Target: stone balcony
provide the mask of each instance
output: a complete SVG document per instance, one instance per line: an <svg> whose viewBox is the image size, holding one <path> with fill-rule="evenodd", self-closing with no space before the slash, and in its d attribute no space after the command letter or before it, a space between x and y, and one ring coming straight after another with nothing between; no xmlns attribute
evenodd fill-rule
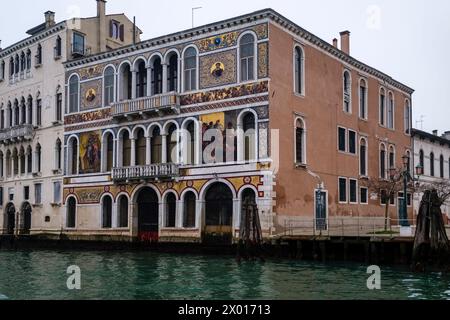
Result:
<svg viewBox="0 0 450 320"><path fill-rule="evenodd" d="M0 130L0 143L3 144L10 144L23 141L28 141L33 139L34 131L34 127L30 124L26 124Z"/></svg>
<svg viewBox="0 0 450 320"><path fill-rule="evenodd" d="M111 113L114 118L132 118L138 116L144 117L144 118L152 116L161 116L168 113L172 113L179 114L180 108L180 95L175 92L162 94L148 97L139 98L117 102L116 102L111 105Z"/></svg>
<svg viewBox="0 0 450 320"><path fill-rule="evenodd" d="M151 165L147 165L130 167L114 168L112 170L112 179L115 181L146 180L169 179L172 179L179 176L179 165L175 164L153 164Z"/></svg>

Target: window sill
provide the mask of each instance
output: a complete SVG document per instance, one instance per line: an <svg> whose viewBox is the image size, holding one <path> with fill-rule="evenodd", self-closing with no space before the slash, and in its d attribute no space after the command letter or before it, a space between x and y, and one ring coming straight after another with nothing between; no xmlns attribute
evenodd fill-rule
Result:
<svg viewBox="0 0 450 320"><path fill-rule="evenodd" d="M55 120L57 121L53 121L52 124L54 126L56 126L63 125L63 121L61 120Z"/></svg>
<svg viewBox="0 0 450 320"><path fill-rule="evenodd" d="M304 99L305 98L305 94L297 93L298 92L293 92L294 96L296 96L296 97Z"/></svg>
<svg viewBox="0 0 450 320"><path fill-rule="evenodd" d="M63 57L60 55L58 55L54 57L54 61L55 59L56 61L61 59Z"/></svg>
<svg viewBox="0 0 450 320"><path fill-rule="evenodd" d="M32 176L35 177L42 177L42 173L40 172L36 172L38 173L33 173Z"/></svg>
<svg viewBox="0 0 450 320"><path fill-rule="evenodd" d="M358 119L361 121L368 122L369 120L368 119L359 117Z"/></svg>
<svg viewBox="0 0 450 320"><path fill-rule="evenodd" d="M43 205L41 204L33 204L32 207L35 208L43 208Z"/></svg>
<svg viewBox="0 0 450 320"><path fill-rule="evenodd" d="M55 175L61 175L62 174L62 170L60 169L56 169L52 170L52 173Z"/></svg>
<svg viewBox="0 0 450 320"><path fill-rule="evenodd" d="M307 164L305 163L295 163L295 168L298 169L305 169L307 168Z"/></svg>
<svg viewBox="0 0 450 320"><path fill-rule="evenodd" d="M51 203L50 205L55 208L56 207L60 207L63 205L60 203Z"/></svg>
<svg viewBox="0 0 450 320"><path fill-rule="evenodd" d="M35 68L37 69L42 67L42 63L38 64L35 64Z"/></svg>

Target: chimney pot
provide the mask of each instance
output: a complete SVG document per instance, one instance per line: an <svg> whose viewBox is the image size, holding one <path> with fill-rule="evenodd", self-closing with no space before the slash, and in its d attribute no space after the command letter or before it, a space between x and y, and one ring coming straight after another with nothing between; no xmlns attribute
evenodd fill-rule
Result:
<svg viewBox="0 0 450 320"><path fill-rule="evenodd" d="M438 130L433 130L432 134L433 132L433 135L438 136Z"/></svg>
<svg viewBox="0 0 450 320"><path fill-rule="evenodd" d="M97 2L97 17L105 16L106 12L106 0L96 0Z"/></svg>
<svg viewBox="0 0 450 320"><path fill-rule="evenodd" d="M340 32L341 40L341 50L345 53L349 55L350 55L350 31L342 31L344 32Z"/></svg>
<svg viewBox="0 0 450 320"><path fill-rule="evenodd" d="M55 25L55 12L48 10L50 11L48 11L44 13L45 17L45 23L47 28L51 27L51 26Z"/></svg>
<svg viewBox="0 0 450 320"><path fill-rule="evenodd" d="M339 39L335 38L333 40L333 46L336 48L338 48L338 40Z"/></svg>
<svg viewBox="0 0 450 320"><path fill-rule="evenodd" d="M448 140L450 140L450 131L446 131L443 135L443 139L444 138Z"/></svg>

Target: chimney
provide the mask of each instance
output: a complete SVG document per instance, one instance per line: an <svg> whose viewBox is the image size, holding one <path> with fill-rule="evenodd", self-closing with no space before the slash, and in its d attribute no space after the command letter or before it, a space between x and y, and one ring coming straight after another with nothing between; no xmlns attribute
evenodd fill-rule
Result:
<svg viewBox="0 0 450 320"><path fill-rule="evenodd" d="M349 55L350 55L350 31L342 31L344 32L340 32L341 40L341 50L345 53Z"/></svg>
<svg viewBox="0 0 450 320"><path fill-rule="evenodd" d="M48 28L54 25L55 25L55 12L49 11L48 11L44 13L45 17L45 20L46 28Z"/></svg>
<svg viewBox="0 0 450 320"><path fill-rule="evenodd" d="M333 46L336 48L338 48L338 39L334 38L333 41Z"/></svg>
<svg viewBox="0 0 450 320"><path fill-rule="evenodd" d="M434 130L432 131L433 135L438 136L438 130Z"/></svg>
<svg viewBox="0 0 450 320"><path fill-rule="evenodd" d="M442 137L448 140L450 140L450 131L446 131L443 135Z"/></svg>
<svg viewBox="0 0 450 320"><path fill-rule="evenodd" d="M107 33L106 12L106 0L96 0L97 2L97 7L98 29L98 52L102 52L106 51L106 41Z"/></svg>

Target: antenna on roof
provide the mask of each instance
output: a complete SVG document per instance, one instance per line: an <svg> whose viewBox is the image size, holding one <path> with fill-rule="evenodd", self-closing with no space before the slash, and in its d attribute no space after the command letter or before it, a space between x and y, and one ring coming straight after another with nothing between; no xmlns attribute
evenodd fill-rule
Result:
<svg viewBox="0 0 450 320"><path fill-rule="evenodd" d="M425 121L424 120L425 116L423 115L421 115L420 118L421 119L416 121L416 126L417 128L420 123L421 128L419 129L423 131L423 125Z"/></svg>
<svg viewBox="0 0 450 320"><path fill-rule="evenodd" d="M192 28L194 28L194 16L195 10L198 10L203 8L201 7L193 7L192 10Z"/></svg>

